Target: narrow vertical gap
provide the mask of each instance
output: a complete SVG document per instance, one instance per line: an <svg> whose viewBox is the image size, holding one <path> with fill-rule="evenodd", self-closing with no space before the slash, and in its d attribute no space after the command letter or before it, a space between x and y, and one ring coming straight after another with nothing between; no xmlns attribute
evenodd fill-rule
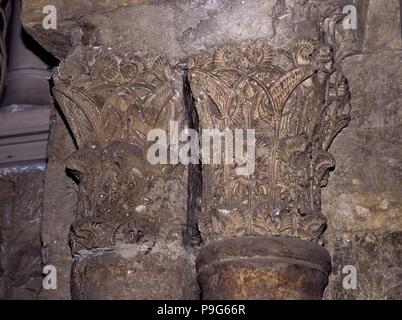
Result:
<svg viewBox="0 0 402 320"><path fill-rule="evenodd" d="M196 221L200 214L201 209L199 204L202 191L202 168L200 163L198 164L189 164L188 168L187 199L187 225L185 238L185 246L193 246L199 244L201 241L201 237L197 227ZM187 122L189 128L200 132L199 127L199 118L195 106L195 102L191 90L187 69L184 70L183 89L183 95L185 107L186 122Z"/></svg>

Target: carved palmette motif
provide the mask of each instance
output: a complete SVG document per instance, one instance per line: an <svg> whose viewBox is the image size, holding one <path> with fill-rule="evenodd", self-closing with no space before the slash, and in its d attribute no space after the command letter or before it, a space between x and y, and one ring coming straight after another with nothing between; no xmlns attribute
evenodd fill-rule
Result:
<svg viewBox="0 0 402 320"><path fill-rule="evenodd" d="M147 141L147 133L154 128L167 129L170 120L182 121L181 105L178 98L176 81L181 82L181 76L172 69L166 59L160 58L150 63L136 56L117 56L105 48L78 47L57 69L54 76L55 82L54 94L67 120L75 138L78 148L67 160L67 166L79 180L78 220L71 226L70 241L73 252L96 249L109 249L121 244L136 244L145 252L151 250L161 225L165 224L168 215L158 212L157 198L152 196L154 185L163 185L181 174L175 172L182 170L181 166L167 165L150 165L147 160L147 149L152 142ZM171 223L176 217L169 217Z"/></svg>
<svg viewBox="0 0 402 320"><path fill-rule="evenodd" d="M329 170L335 166L334 158L328 153L328 148L337 134L348 125L350 108L347 84L343 76L335 68L330 50L311 41L300 41L291 51L275 50L262 42L221 47L210 53L190 58L188 63L190 82L200 120L200 129L256 129L255 172L248 176L236 175L236 164L203 165L204 194L201 217L197 223L204 242L230 237L253 235L276 235L295 237L305 240L319 241L327 221L321 212L321 187L325 185Z"/></svg>

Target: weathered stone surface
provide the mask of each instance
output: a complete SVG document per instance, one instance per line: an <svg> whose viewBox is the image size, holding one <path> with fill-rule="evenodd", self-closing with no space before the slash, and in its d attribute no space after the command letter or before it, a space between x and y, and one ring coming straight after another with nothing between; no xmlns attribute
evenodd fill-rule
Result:
<svg viewBox="0 0 402 320"><path fill-rule="evenodd" d="M399 8L401 2L397 0L390 0L386 1L382 0L370 0L367 14L365 35L364 39L363 48L365 51L374 52L389 50L402 50L401 26L400 21L401 18Z"/></svg>
<svg viewBox="0 0 402 320"><path fill-rule="evenodd" d="M383 229L392 230L402 230L402 199L401 195L402 181L402 150L401 146L402 136L402 81L401 77L402 69L401 57L399 53L385 53L379 54L361 54L348 58L343 65L343 70L350 83L352 112L350 127L344 131L331 147L336 151L335 157L337 164L336 174L331 175L328 187L323 190L323 209L329 219L329 237L333 236L330 230L337 232L343 232L374 231Z"/></svg>
<svg viewBox="0 0 402 320"><path fill-rule="evenodd" d="M328 187L323 192L323 211L328 219L328 229L325 234L327 248L333 257L334 270L325 294L325 299L400 299L400 248L402 224L402 129L402 88L401 37L398 1L370 1L368 6L365 29L360 38L362 45L359 51L345 58L342 64L342 69L350 84L352 112L350 126L339 135L332 147L337 150L335 157L337 164L336 174L331 175ZM346 274L341 273L345 265L351 265L357 267L357 290L344 290L341 283Z"/></svg>
<svg viewBox="0 0 402 320"><path fill-rule="evenodd" d="M198 280L201 285L203 299L207 300L226 299L234 300L241 299L250 299L287 300L298 299L317 300L321 298L324 289L328 282L328 275L331 270L331 259L327 251L320 246L311 242L296 239L280 237L242 237L222 240L207 246L202 249L197 259Z"/></svg>
<svg viewBox="0 0 402 320"><path fill-rule="evenodd" d="M57 290L42 290L40 294L40 299L70 299L70 272L72 260L71 249L68 242L69 229L76 216L75 210L77 202L77 188L74 181L66 175L66 167L65 162L68 155L75 150L73 139L68 130L66 125L57 109L53 108L51 112L50 129L50 134L48 146L48 159L44 181L43 209L41 231L43 265L51 265L57 268Z"/></svg>
<svg viewBox="0 0 402 320"><path fill-rule="evenodd" d="M197 300L199 296L199 287L195 281L194 268L194 255L184 249L180 249L176 246L155 246L152 251L146 255L138 254L136 246L127 246L110 252L93 253L89 255L81 255L74 260L72 271L72 299L125 299L148 300L152 299L161 300Z"/></svg>
<svg viewBox="0 0 402 320"><path fill-rule="evenodd" d="M41 246L40 231L42 208L43 182L43 171L33 171L10 173L0 176L0 257L0 299L37 299L42 285Z"/></svg>
<svg viewBox="0 0 402 320"><path fill-rule="evenodd" d="M45 48L59 58L64 58L73 46L79 44L112 47L116 53L134 52L139 54L156 55L163 53L172 58L184 58L188 55L199 53L204 50L224 43L239 42L260 39L268 41L275 47L284 47L301 35L306 38L317 38L317 21L323 20L335 10L337 3L329 0L312 0L308 1L284 0L221 0L217 1L209 0L165 0L161 1L127 0L100 1L90 0L82 1L44 0L24 0L23 5L22 21L26 30ZM42 10L45 5L55 5L58 13L58 28L54 30L44 30L42 24L44 16Z"/></svg>
<svg viewBox="0 0 402 320"><path fill-rule="evenodd" d="M329 241L328 248L333 258L333 269L330 279L329 285L325 292L324 299L349 299L353 300L380 299L391 299L398 300L402 299L402 231L386 232L381 233L367 232L360 233L349 236L344 235L336 236ZM345 268L345 273L342 272L346 266L352 266L356 268L357 276L356 289L345 289L343 286L343 281L346 276L350 274L349 270Z"/></svg>
<svg viewBox="0 0 402 320"><path fill-rule="evenodd" d="M75 0L67 2L62 0L22 0L22 13L21 20L28 33L46 49L56 57L60 59L65 57L72 47L77 44L75 41L83 36L84 42L89 39L95 28L86 22L86 17L97 14L107 16L109 12L113 12L117 7L149 2L144 0L113 0L109 1L89 0ZM46 15L43 11L47 5L54 5L57 11L57 29L45 29L43 26L43 21Z"/></svg>

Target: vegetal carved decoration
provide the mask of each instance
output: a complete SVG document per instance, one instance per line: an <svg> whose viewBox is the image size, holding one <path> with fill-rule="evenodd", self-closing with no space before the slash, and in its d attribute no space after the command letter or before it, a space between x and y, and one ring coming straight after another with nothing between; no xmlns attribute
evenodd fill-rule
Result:
<svg viewBox="0 0 402 320"><path fill-rule="evenodd" d="M145 253L152 249L157 237L180 237L181 233L178 226L185 225L185 216L180 215L183 211L184 195L179 194L171 209L158 194L163 193L163 188L170 185L182 186L182 167L178 165L150 165L147 160L147 149L151 142L147 141L147 133L154 128L167 128L170 120L182 121L182 105L175 88L180 88L181 76L171 68L167 60L162 57L151 63L136 56L118 57L105 48L78 47L60 66L54 76L55 85L54 94L65 116L74 135L78 148L67 160L67 166L79 180L78 220L71 226L70 239L73 252L77 253L81 250L110 249L118 245L135 244Z"/></svg>
<svg viewBox="0 0 402 320"><path fill-rule="evenodd" d="M329 171L336 164L328 149L337 134L348 125L350 112L348 87L344 77L337 71L330 51L312 41L300 41L290 52L273 49L263 42L221 47L210 53L190 58L188 62L191 88L196 100L196 106L200 119L200 127L204 129L256 129L256 161L254 173L248 176L240 176L235 173L237 164L203 165L203 177L204 185L201 217L197 223L204 242L231 237L254 235L273 235L295 237L305 240L319 241L327 221L321 212L321 187L325 186Z"/></svg>

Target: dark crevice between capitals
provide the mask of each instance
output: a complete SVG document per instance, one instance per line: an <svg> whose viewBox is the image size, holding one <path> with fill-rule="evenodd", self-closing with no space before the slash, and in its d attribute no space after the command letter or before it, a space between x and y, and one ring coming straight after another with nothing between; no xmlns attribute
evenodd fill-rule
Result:
<svg viewBox="0 0 402 320"><path fill-rule="evenodd" d="M200 214L200 199L202 192L202 169L201 164L188 164L188 179L187 190L188 194L187 199L187 222L184 239L184 245L188 247L198 245L201 241L201 237L197 227L196 221ZM195 107L195 103L191 88L187 69L183 69L183 97L184 101L186 122L189 128L200 132L198 115Z"/></svg>

